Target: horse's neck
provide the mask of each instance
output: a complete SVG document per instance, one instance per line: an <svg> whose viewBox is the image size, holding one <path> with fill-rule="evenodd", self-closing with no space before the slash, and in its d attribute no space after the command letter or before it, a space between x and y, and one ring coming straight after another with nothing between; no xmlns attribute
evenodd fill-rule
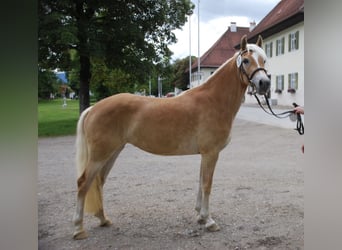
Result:
<svg viewBox="0 0 342 250"><path fill-rule="evenodd" d="M243 96L245 92L247 86L242 83L238 73L237 67L235 63L235 58L233 58L222 67L218 69L206 83L202 85L203 90L207 92L209 96L213 97L220 107L225 111L232 111L235 115L239 108L241 104Z"/></svg>

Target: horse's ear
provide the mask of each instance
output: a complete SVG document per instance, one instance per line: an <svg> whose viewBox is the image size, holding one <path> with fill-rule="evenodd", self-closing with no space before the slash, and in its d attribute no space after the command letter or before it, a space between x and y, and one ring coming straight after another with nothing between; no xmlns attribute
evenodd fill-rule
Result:
<svg viewBox="0 0 342 250"><path fill-rule="evenodd" d="M247 35L245 35L241 38L240 47L241 51L247 50L246 49L247 43Z"/></svg>
<svg viewBox="0 0 342 250"><path fill-rule="evenodd" d="M262 48L263 40L261 36L262 35L259 35L257 40L256 45L260 47L261 48Z"/></svg>

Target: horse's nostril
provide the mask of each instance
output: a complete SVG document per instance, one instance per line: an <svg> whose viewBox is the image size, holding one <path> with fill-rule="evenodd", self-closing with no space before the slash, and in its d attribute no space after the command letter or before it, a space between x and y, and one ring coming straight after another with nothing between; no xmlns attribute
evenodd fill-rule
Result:
<svg viewBox="0 0 342 250"><path fill-rule="evenodd" d="M270 88L270 80L267 80L266 83L266 87L269 88Z"/></svg>
<svg viewBox="0 0 342 250"><path fill-rule="evenodd" d="M270 86L270 81L268 80L260 80L259 83L259 87L262 88L269 88Z"/></svg>

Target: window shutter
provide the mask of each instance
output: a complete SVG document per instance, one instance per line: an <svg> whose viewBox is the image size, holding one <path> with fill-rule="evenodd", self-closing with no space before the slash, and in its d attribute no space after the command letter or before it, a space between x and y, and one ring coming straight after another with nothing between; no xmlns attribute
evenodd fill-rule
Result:
<svg viewBox="0 0 342 250"><path fill-rule="evenodd" d="M291 32L288 36L288 50L290 53L291 49Z"/></svg>
<svg viewBox="0 0 342 250"><path fill-rule="evenodd" d="M279 54L278 46L279 42L279 40L276 40L276 56L280 55Z"/></svg>
<svg viewBox="0 0 342 250"><path fill-rule="evenodd" d="M298 30L295 34L296 40L296 49L299 49L299 32Z"/></svg>
<svg viewBox="0 0 342 250"><path fill-rule="evenodd" d="M270 42L270 57L272 57L272 54L273 42Z"/></svg>
<svg viewBox="0 0 342 250"><path fill-rule="evenodd" d="M295 84L296 82L295 86L296 84L295 89L298 89L298 72L296 72L295 75Z"/></svg>
<svg viewBox="0 0 342 250"><path fill-rule="evenodd" d="M291 87L291 74L288 74L288 89L292 88Z"/></svg>
<svg viewBox="0 0 342 250"><path fill-rule="evenodd" d="M284 75L281 75L282 80L281 81L281 88L283 91L284 87Z"/></svg>
<svg viewBox="0 0 342 250"><path fill-rule="evenodd" d="M282 40L282 49L281 53L284 54L285 41L285 37L283 37Z"/></svg>

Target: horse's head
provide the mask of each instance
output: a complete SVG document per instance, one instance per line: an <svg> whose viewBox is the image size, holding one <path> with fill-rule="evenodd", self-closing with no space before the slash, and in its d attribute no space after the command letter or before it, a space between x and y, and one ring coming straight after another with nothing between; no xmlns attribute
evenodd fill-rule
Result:
<svg viewBox="0 0 342 250"><path fill-rule="evenodd" d="M267 58L266 54L262 48L262 39L260 34L256 43L257 44L247 44L247 37L246 35L242 37L240 47L241 48L236 59L236 62L241 74L243 75L242 78L245 83L250 85L253 87L253 91L259 94L265 94L269 91L270 87L270 80L265 69L265 65ZM246 80L243 76L247 77L247 82Z"/></svg>

